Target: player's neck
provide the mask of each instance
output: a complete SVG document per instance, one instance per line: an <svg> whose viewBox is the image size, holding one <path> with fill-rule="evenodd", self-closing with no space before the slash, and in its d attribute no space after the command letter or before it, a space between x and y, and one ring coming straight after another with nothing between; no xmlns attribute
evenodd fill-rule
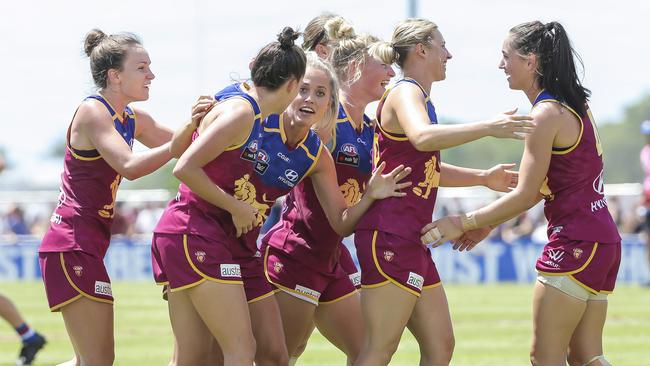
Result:
<svg viewBox="0 0 650 366"><path fill-rule="evenodd" d="M534 104L536 99L542 91L543 89L539 86L537 82L533 82L529 87L523 90L529 100L531 104Z"/></svg>
<svg viewBox="0 0 650 366"><path fill-rule="evenodd" d="M363 118L366 106L370 102L359 99L363 98L356 98L349 90L345 90L341 89L339 96L339 102L343 107L347 115L348 119L354 127L355 129L359 130L363 123Z"/></svg>
<svg viewBox="0 0 650 366"><path fill-rule="evenodd" d="M309 131L310 127L306 125L302 125L295 123L292 117L285 111L283 114L283 122L281 128L284 128L284 133L286 137L285 145L292 149L296 148L299 143L305 138Z"/></svg>
<svg viewBox="0 0 650 366"><path fill-rule="evenodd" d="M260 109L261 119L264 120L268 115L276 113L282 113L278 111L282 102L279 93L268 90L262 87L252 87L248 92L256 101Z"/></svg>
<svg viewBox="0 0 650 366"><path fill-rule="evenodd" d="M99 93L103 98L107 100L110 105L115 109L115 113L121 115L127 106L131 101L125 97L123 94L118 91L108 88L106 88L99 91Z"/></svg>
<svg viewBox="0 0 650 366"><path fill-rule="evenodd" d="M423 89L428 96L430 93L431 86L435 79L433 76L431 76L429 71L424 68L411 66L413 67L404 66L406 67L403 70L404 74L404 78L409 78L415 80Z"/></svg>

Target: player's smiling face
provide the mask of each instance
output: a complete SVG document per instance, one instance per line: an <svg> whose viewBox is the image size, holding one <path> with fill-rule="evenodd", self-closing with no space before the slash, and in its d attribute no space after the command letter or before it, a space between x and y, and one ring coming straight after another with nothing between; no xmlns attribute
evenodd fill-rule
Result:
<svg viewBox="0 0 650 366"><path fill-rule="evenodd" d="M535 78L536 62L535 64L534 55L522 55L512 48L512 44L511 37L507 37L503 44L502 51L502 57L499 63L499 69L504 70L510 88L516 90L522 90L533 83Z"/></svg>
<svg viewBox="0 0 650 366"><path fill-rule="evenodd" d="M446 65L448 60L452 58L452 55L446 47L446 43L440 31L436 29L432 33L426 46L428 52L425 52L433 73L434 81L444 80L446 77Z"/></svg>
<svg viewBox="0 0 650 366"><path fill-rule="evenodd" d="M361 77L357 82L361 88L367 92L372 100L379 100L382 96L391 78L395 76L395 73L391 65L385 63L374 57L367 55L361 71Z"/></svg>
<svg viewBox="0 0 650 366"><path fill-rule="evenodd" d="M150 68L151 61L147 52L142 46L136 45L129 47L121 70L117 71L117 78L120 90L129 100L136 101L143 101L149 99L149 89L151 82L155 77Z"/></svg>
<svg viewBox="0 0 650 366"><path fill-rule="evenodd" d="M287 110L288 113L294 121L294 123L303 124L310 127L319 121L323 119L332 97L331 82L326 72L312 67L308 67L299 89L298 94Z"/></svg>

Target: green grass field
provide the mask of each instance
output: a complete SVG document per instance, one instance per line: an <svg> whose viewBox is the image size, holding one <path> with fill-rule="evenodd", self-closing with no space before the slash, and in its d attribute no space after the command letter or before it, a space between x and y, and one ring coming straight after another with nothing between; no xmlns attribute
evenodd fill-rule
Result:
<svg viewBox="0 0 650 366"><path fill-rule="evenodd" d="M490 285L480 286L448 285L446 291L448 296L455 329L456 345L452 365L526 365L531 331L531 307L532 285ZM160 288L149 283L119 283L114 283L116 330L116 365L166 365L171 353L171 332L166 310L166 303L160 299ZM608 320L605 331L605 355L616 366L650 365L650 289L630 286L619 286L611 297ZM49 343L39 355L34 365L51 365L70 359L72 352L60 314L48 311L41 282L0 282L0 292L11 297L31 325L47 335ZM315 334L297 365L345 365L345 357L319 334ZM3 322L0 326L0 365L13 365L18 349L18 341L13 329ZM391 365L418 365L418 349L414 338L406 331Z"/></svg>

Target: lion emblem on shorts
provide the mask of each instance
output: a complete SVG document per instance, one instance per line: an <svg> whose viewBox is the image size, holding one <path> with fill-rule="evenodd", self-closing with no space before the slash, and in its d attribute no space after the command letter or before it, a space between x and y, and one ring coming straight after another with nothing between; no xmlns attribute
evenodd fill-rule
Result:
<svg viewBox="0 0 650 366"><path fill-rule="evenodd" d="M198 262L203 263L205 261L206 253L203 251L196 251L195 254L195 256Z"/></svg>
<svg viewBox="0 0 650 366"><path fill-rule="evenodd" d="M273 265L273 270L274 268L275 273L280 273L283 269L284 265L283 264L279 262L275 262Z"/></svg>
<svg viewBox="0 0 650 366"><path fill-rule="evenodd" d="M355 179L349 178L345 183L340 186L340 190L342 193L346 201L348 206L351 206L357 203L361 198L359 183Z"/></svg>
<svg viewBox="0 0 650 366"><path fill-rule="evenodd" d="M395 253L389 250L385 250L383 254L384 254L384 258L387 262L391 262L394 258L395 257Z"/></svg>
<svg viewBox="0 0 650 366"><path fill-rule="evenodd" d="M83 267L81 266L73 266L73 270L76 276L81 277L83 273Z"/></svg>
<svg viewBox="0 0 650 366"><path fill-rule="evenodd" d="M256 221L256 226L261 226L267 216L266 213L270 207L269 205L262 203L256 201L256 189L254 185L249 181L250 177L250 174L245 174L243 177L235 181L235 187L234 196L238 199L251 205L257 210ZM266 194L263 195L263 200L266 200Z"/></svg>
<svg viewBox="0 0 650 366"><path fill-rule="evenodd" d="M575 259L579 259L581 256L583 252L583 250L578 248L574 248L573 251L573 255Z"/></svg>

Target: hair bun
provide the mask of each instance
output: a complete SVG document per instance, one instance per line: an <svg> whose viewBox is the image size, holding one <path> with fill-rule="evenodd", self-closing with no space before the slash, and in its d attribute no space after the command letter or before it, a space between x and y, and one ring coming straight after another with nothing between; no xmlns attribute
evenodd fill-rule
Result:
<svg viewBox="0 0 650 366"><path fill-rule="evenodd" d="M289 49L295 45L295 40L300 37L300 33L295 31L290 27L285 27L278 36L278 41L282 49Z"/></svg>
<svg viewBox="0 0 650 366"><path fill-rule="evenodd" d="M85 39L84 44L84 51L88 57L90 56L94 48L102 42L107 36L104 32L100 30L95 28L88 32Z"/></svg>
<svg viewBox="0 0 650 366"><path fill-rule="evenodd" d="M356 35L355 31L352 25L346 20L342 17L336 16L325 23L324 27L330 39L335 40L353 39Z"/></svg>

